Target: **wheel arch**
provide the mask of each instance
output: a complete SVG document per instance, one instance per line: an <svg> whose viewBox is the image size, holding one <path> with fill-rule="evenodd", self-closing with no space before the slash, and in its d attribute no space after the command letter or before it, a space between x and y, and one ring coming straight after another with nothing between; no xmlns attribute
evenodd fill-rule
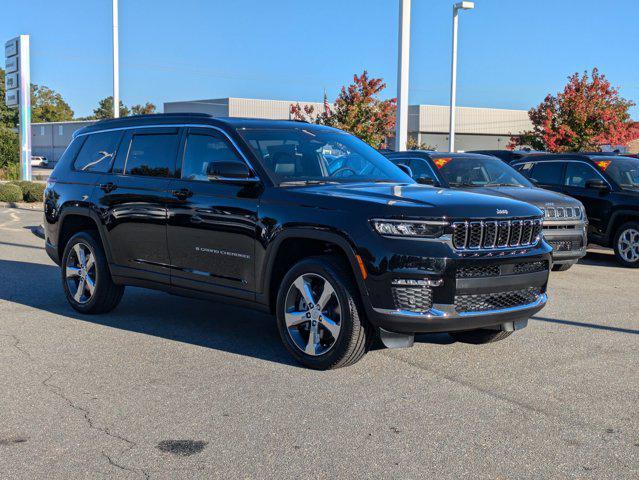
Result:
<svg viewBox="0 0 639 480"><path fill-rule="evenodd" d="M625 223L631 221L635 221L639 222L639 210L622 209L624 210L618 210L613 213L608 224L607 232L606 234L609 245L613 245L616 233L619 228Z"/></svg>
<svg viewBox="0 0 639 480"><path fill-rule="evenodd" d="M342 257L345 261L362 297L367 296L367 291L357 258L357 254L353 244L349 239L337 233L310 228L294 228L283 230L271 243L267 249L265 256L263 275L260 282L262 292L257 295L258 301L267 305L269 311L274 312L279 283L289 269L301 259L322 254L336 254Z"/></svg>
<svg viewBox="0 0 639 480"><path fill-rule="evenodd" d="M109 246L106 240L102 224L97 213L86 207L74 206L67 206L63 208L59 218L59 225L57 242L56 246L60 260L62 258L66 244L73 235L81 231L92 230L97 232L108 262L111 263L111 258Z"/></svg>

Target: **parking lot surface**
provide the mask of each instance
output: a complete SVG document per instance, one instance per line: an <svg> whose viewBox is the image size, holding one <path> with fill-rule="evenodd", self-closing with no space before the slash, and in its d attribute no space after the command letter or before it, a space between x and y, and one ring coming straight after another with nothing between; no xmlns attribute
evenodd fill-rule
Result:
<svg viewBox="0 0 639 480"><path fill-rule="evenodd" d="M529 327L500 343L476 346L455 343L445 334L417 336L414 348L403 350L375 349L354 367L328 372L309 371L294 363L282 346L273 320L267 315L233 307L128 287L121 305L109 315L87 316L76 313L64 300L58 268L50 261L33 229L41 223L41 212L0 207L0 479L151 478L518 478L639 479L639 271L619 268L609 252L594 251L579 265L551 276L548 306L529 322Z"/></svg>

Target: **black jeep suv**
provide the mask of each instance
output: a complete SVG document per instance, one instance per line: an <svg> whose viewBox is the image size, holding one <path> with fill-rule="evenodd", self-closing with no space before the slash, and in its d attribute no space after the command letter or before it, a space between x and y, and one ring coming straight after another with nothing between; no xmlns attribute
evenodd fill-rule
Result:
<svg viewBox="0 0 639 480"><path fill-rule="evenodd" d="M375 150L354 137L336 129L297 122L213 117L199 114L168 114L103 121L78 131L50 178L45 195L46 251L61 267L63 289L72 308L84 313L107 312L119 304L125 285L143 286L176 294L226 300L274 313L284 345L300 362L312 368L325 369L353 364L365 353L377 331L388 347L411 346L415 332L448 332L459 341L482 343L499 340L527 324L527 319L544 306L551 248L541 236L541 210L515 200L421 186Z"/></svg>
<svg viewBox="0 0 639 480"><path fill-rule="evenodd" d="M627 267L639 267L639 159L602 153L592 154L566 154L529 157L512 165L543 188L554 190L572 196L584 204L589 221L589 239L591 243L614 248L618 262Z"/></svg>
<svg viewBox="0 0 639 480"><path fill-rule="evenodd" d="M419 183L445 187L510 198L530 203L540 208L544 214L543 230L544 238L553 248L553 271L564 271L568 269L586 254L587 240L587 221L584 209L580 202L571 197L537 187L511 167L492 156L467 153L444 153L421 151L408 151L385 154L395 164L404 166L414 179Z"/></svg>

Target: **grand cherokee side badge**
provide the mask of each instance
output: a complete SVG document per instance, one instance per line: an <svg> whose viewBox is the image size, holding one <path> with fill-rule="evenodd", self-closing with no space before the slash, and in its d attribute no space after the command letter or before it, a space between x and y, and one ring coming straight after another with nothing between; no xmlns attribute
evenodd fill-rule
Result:
<svg viewBox="0 0 639 480"><path fill-rule="evenodd" d="M496 211L497 215L505 215L509 214L509 211L505 209L497 209Z"/></svg>

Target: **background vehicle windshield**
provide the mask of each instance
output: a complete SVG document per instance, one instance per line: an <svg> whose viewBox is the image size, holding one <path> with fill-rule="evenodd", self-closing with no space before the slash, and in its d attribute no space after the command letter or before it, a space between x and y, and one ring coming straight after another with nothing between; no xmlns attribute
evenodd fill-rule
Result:
<svg viewBox="0 0 639 480"><path fill-rule="evenodd" d="M533 187L532 183L522 175L499 159L487 156L457 156L455 157L442 157L433 159L435 166L439 173L451 187L456 187L514 186L517 187Z"/></svg>
<svg viewBox="0 0 639 480"><path fill-rule="evenodd" d="M361 140L343 132L309 127L295 128L243 129L238 131L264 166L280 185L289 182L376 182L415 183L412 179L382 155Z"/></svg>
<svg viewBox="0 0 639 480"><path fill-rule="evenodd" d="M621 188L629 190L639 190L639 160L637 159L630 158L609 157L604 161L611 161L604 170Z"/></svg>

